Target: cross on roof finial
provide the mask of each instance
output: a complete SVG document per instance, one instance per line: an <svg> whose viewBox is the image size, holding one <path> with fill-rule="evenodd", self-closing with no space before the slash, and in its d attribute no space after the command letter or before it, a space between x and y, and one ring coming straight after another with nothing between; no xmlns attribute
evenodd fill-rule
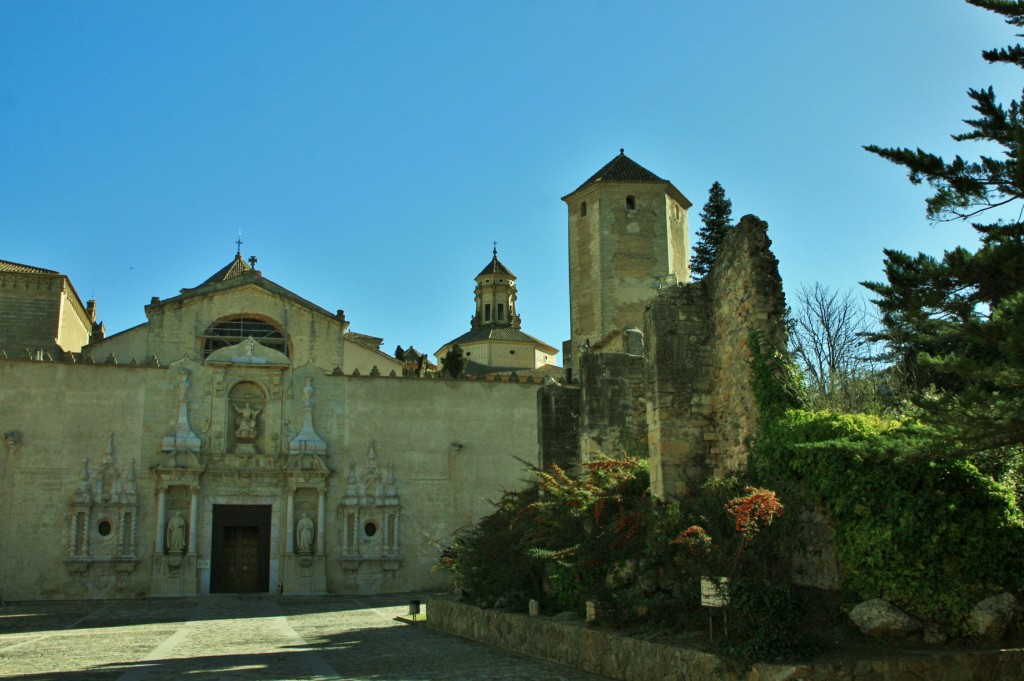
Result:
<svg viewBox="0 0 1024 681"><path fill-rule="evenodd" d="M241 252L241 246L243 242L242 243L241 236L241 230L239 230L239 237L237 241L235 242L237 245L237 250L236 255L240 256Z"/></svg>
<svg viewBox="0 0 1024 681"><path fill-rule="evenodd" d="M493 254L495 258L497 254L497 250L496 248L497 242L495 241L493 241Z"/></svg>

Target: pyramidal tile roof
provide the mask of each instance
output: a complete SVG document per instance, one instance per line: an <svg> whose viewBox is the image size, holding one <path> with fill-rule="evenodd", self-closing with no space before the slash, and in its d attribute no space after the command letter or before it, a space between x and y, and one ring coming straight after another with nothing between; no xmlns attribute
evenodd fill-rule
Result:
<svg viewBox="0 0 1024 681"><path fill-rule="evenodd" d="M4 260L0 259L0 272L5 272L27 274L60 274L57 271L31 266Z"/></svg>
<svg viewBox="0 0 1024 681"><path fill-rule="evenodd" d="M656 183L665 183L666 181L643 167L624 154L624 149L620 149L620 153L571 193L575 193L590 185L602 182Z"/></svg>
<svg viewBox="0 0 1024 681"><path fill-rule="evenodd" d="M233 260L227 265L219 270L201 284L197 288L211 284L223 282L238 276L254 269L247 263L243 259L239 251Z"/></svg>
<svg viewBox="0 0 1024 681"><path fill-rule="evenodd" d="M493 256L491 262L477 275L477 279L481 276L495 274L502 274L515 279L515 275L504 265L498 260L496 246L493 251Z"/></svg>

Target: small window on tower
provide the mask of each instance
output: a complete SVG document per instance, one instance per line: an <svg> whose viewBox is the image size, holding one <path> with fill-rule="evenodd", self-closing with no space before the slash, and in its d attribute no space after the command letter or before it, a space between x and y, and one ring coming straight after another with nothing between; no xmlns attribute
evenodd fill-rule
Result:
<svg viewBox="0 0 1024 681"><path fill-rule="evenodd" d="M627 195L626 200L626 210L635 210L635 196L631 195Z"/></svg>
<svg viewBox="0 0 1024 681"><path fill-rule="evenodd" d="M484 304L484 321L490 321L491 317L491 304Z"/></svg>
<svg viewBox="0 0 1024 681"><path fill-rule="evenodd" d="M587 214L587 205L585 201L580 203L580 216L584 218Z"/></svg>
<svg viewBox="0 0 1024 681"><path fill-rule="evenodd" d="M504 305L500 303L497 306L497 319L501 322L504 318Z"/></svg>

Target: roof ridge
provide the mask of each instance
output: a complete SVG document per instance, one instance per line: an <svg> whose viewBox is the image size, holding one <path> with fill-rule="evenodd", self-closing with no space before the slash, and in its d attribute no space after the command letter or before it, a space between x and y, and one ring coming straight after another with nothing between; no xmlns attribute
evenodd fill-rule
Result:
<svg viewBox="0 0 1024 681"><path fill-rule="evenodd" d="M515 275L502 263L498 260L496 246L493 251L492 259L488 264L477 276L478 277L490 274L503 274L511 278L515 278Z"/></svg>
<svg viewBox="0 0 1024 681"><path fill-rule="evenodd" d="M24 273L29 274L61 274L58 271L14 262L0 259L0 272Z"/></svg>
<svg viewBox="0 0 1024 681"><path fill-rule="evenodd" d="M573 194L592 184L603 182L650 183L666 183L667 181L648 170L624 154L624 149L620 148L621 152L568 195Z"/></svg>
<svg viewBox="0 0 1024 681"><path fill-rule="evenodd" d="M238 252L230 263L219 270L195 288L200 288L210 284L223 282L253 270L253 267L244 261L240 252Z"/></svg>

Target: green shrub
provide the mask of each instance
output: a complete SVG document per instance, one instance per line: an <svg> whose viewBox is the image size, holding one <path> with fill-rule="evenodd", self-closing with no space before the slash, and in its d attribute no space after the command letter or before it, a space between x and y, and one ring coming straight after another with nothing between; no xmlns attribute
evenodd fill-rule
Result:
<svg viewBox="0 0 1024 681"><path fill-rule="evenodd" d="M1017 590L1024 586L1024 534L1013 485L998 482L967 460L944 457L933 431L910 420L896 421L871 416L772 408L760 410L764 419L750 464L750 473L765 484L804 490L818 507L825 509L834 523L837 552L848 588L861 597L881 597L955 633L961 631L971 607L982 598L1004 589ZM767 384L777 381L762 362L760 380ZM780 390L763 389L760 395L779 395Z"/></svg>

